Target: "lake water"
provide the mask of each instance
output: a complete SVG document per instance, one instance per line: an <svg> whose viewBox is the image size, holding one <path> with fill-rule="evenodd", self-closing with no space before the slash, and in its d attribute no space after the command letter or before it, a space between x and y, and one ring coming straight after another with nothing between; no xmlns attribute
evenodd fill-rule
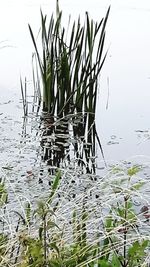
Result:
<svg viewBox="0 0 150 267"><path fill-rule="evenodd" d="M125 170L135 163L144 164L138 179L145 179L144 196L136 195L133 201L139 213L141 205L148 205L149 201L150 161L150 57L150 0L100 0L75 0L60 0L60 5L63 11L65 24L70 13L73 19L77 18L79 13L83 17L86 10L96 20L100 20L111 3L111 11L107 27L105 51L109 48L108 55L101 74L96 117L97 131L101 141L107 165L119 163ZM5 223L5 230L15 234L18 221L18 216L14 213L14 209L25 217L24 207L27 202L35 205L37 199L46 197L54 177L46 163L41 160L41 155L39 125L31 114L24 128L23 121L23 113L20 88L20 77L27 77L28 83L28 95L33 95L31 59L33 48L28 28L28 22L32 27L34 32L38 32L40 24L40 7L49 17L55 9L55 0L50 0L4 0L0 5L0 74L0 159L1 179L6 180L6 184L9 189L9 197L5 210L1 209L0 218ZM95 214L95 209L100 218L101 197L103 197L104 215L113 201L117 202L115 194L110 195L110 191L102 187L106 180L108 187L114 178L118 181L121 176L106 174L104 162L99 149L97 162L98 170L96 176L84 175L75 160L62 168L63 177L58 193L61 199L56 195L54 202L60 204L56 217L67 225L69 217L72 221L72 210L80 209L85 197L90 211L92 228ZM70 238L70 225L66 230ZM147 237L149 234L149 228L147 228Z"/></svg>
<svg viewBox="0 0 150 267"><path fill-rule="evenodd" d="M149 141L150 93L150 31L149 27L150 23L150 2L145 0L143 1L139 0L121 1L100 1L96 0L90 1L77 1L61 0L60 5L64 14L64 23L67 23L66 17L71 14L73 19L77 17L79 13L84 16L85 11L89 11L92 18L99 20L104 14L111 3L111 10L109 20L107 27L107 36L105 49L109 48L108 56L102 71L97 112L97 128L103 147L106 159L115 161L128 159L137 156L144 156L149 162L149 149L150 145ZM19 78L26 76L29 81L31 80L31 56L33 48L28 29L28 23L30 23L34 32L38 32L40 21L40 8L49 15L55 10L55 1L41 0L12 1L6 0L1 3L0 16L0 25L2 25L0 31L0 48L0 71L1 75L0 84L0 89L1 99L5 94L6 100L9 100L9 91L18 102L20 95L20 89ZM108 78L109 80L109 94L108 109L106 109L108 93ZM13 112L21 115L21 110L16 108ZM5 113L7 109L5 111L1 105L0 113ZM32 85L29 85L28 91L32 91ZM16 105L14 99L14 109ZM9 104L8 109L10 110Z"/></svg>

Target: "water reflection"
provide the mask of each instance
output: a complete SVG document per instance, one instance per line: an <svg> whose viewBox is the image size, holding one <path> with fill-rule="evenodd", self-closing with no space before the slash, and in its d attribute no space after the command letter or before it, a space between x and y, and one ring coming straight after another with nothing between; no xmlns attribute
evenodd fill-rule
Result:
<svg viewBox="0 0 150 267"><path fill-rule="evenodd" d="M52 117L48 116L46 116L42 118L42 132L41 145L43 153L42 157L44 161L47 161L47 164L51 166L55 166L59 167L60 163L62 162L66 155L69 147L68 139L69 135L69 123L67 119L63 119L58 122Z"/></svg>
<svg viewBox="0 0 150 267"><path fill-rule="evenodd" d="M95 115L90 113L71 115L69 115L63 118L56 118L52 117L45 113L42 115L41 124L41 142L40 142L42 150L42 159L47 162L48 165L52 167L50 169L52 173L53 167L60 167L61 164L68 164L74 158L76 162L83 170L83 172L90 173L95 173L96 169L96 138L100 142L96 133L95 119Z"/></svg>

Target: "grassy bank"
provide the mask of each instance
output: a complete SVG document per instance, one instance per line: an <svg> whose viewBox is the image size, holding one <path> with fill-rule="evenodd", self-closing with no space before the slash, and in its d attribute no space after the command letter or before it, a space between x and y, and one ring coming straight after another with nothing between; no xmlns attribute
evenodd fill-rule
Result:
<svg viewBox="0 0 150 267"><path fill-rule="evenodd" d="M84 175L67 170L62 170L57 172L49 189L47 197L37 198L34 205L32 202L25 202L23 212L15 211L15 221L17 219L13 232L7 233L7 220L9 201L9 196L5 183L1 183L0 191L1 215L1 225L0 246L0 258L1 266L40 267L48 266L77 267L85 266L92 267L124 267L149 266L149 247L150 243L149 232L149 196L146 190L150 183L141 177L140 166L134 166L130 168L118 167L112 167L104 177L89 175ZM140 203L139 208L135 203ZM2 210L4 215L2 218Z"/></svg>

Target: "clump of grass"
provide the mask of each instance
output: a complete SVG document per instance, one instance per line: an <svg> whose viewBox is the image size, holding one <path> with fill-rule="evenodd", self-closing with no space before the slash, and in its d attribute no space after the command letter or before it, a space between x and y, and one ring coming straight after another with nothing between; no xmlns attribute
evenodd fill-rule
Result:
<svg viewBox="0 0 150 267"><path fill-rule="evenodd" d="M107 20L109 15L110 7L108 9L105 17L99 22L95 22L89 18L89 14L86 12L85 17L85 21L82 27L79 17L77 22L74 21L71 27L69 36L67 36L68 31L62 25L62 12L59 11L58 0L57 3L57 14L55 19L53 13L47 27L47 17L41 12L41 35L42 53L40 54L37 43L30 25L29 28L35 51L39 67L42 80L43 98L43 111L48 111L51 115L55 115L61 117L67 115L68 113L89 112L95 114L98 87L98 78L105 60L107 52L103 55L103 51L105 39L105 32Z"/></svg>
<svg viewBox="0 0 150 267"><path fill-rule="evenodd" d="M69 115L75 115L82 114L83 118L82 123L73 127L73 134L75 139L80 139L83 143L83 148L81 153L79 153L79 146L76 142L75 149L76 156L81 158L80 162L82 163L83 157L87 159L87 165L88 167L89 158L95 158L95 139L96 137L104 160L104 155L101 143L96 130L95 119L97 96L99 85L99 77L106 58L107 52L104 55L104 49L106 26L110 10L110 6L108 9L104 18L101 19L100 22L95 22L90 18L88 13L86 11L84 24L81 24L80 17L71 24L69 17L69 20L67 29L62 26L62 11L59 10L59 4L57 0L56 17L52 14L49 23L46 15L45 17L41 10L41 30L40 28L41 39L39 44L34 35L30 25L29 24L29 29L35 51L34 58L33 79L36 96L39 96L38 108L40 104L42 94L43 112L46 112L51 121L55 116L56 120L65 118ZM46 148L44 158L51 161L50 157L52 154L53 160L59 162L63 159L65 155L63 147L59 146L58 150L61 149L61 154L57 151L53 156L51 151ZM87 172L95 172L95 163L92 163L91 168L87 167ZM52 127L52 132L55 127Z"/></svg>

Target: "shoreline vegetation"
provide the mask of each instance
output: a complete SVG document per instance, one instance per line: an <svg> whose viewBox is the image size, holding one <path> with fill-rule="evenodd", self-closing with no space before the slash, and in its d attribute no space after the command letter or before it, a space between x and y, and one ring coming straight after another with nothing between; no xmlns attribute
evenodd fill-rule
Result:
<svg viewBox="0 0 150 267"><path fill-rule="evenodd" d="M59 4L56 0L56 19L52 13L50 20L41 12L41 26L38 38L41 34L41 44L35 37L29 24L29 30L35 51L32 58L33 66L33 74L34 96L32 111L39 119L41 136L40 142L41 150L41 161L46 171L39 166L43 177L38 180L31 170L27 172L28 176L29 190L33 191L30 185L35 178L42 188L44 178L48 180L46 187L40 195L37 189L36 197L32 199L27 199L27 191L25 199L11 188L9 179L13 176L13 168L7 166L3 168L0 183L0 204L1 208L0 225L0 266L7 267L144 267L150 267L150 214L149 193L146 189L150 186L150 181L142 175L143 166L137 165L130 166L118 165L105 166L106 172L102 177L96 170L96 148L98 144L105 164L104 152L96 128L95 116L100 74L107 55L104 51L106 28L110 10L110 6L104 17L98 23L89 18L89 14L85 13L85 23L81 25L80 18L71 24L70 19L66 30L61 23L62 13L59 9ZM20 78L25 124L29 114L27 96L27 80L23 83ZM19 209L14 208L14 203L18 203Z"/></svg>
<svg viewBox="0 0 150 267"><path fill-rule="evenodd" d="M0 258L1 266L38 267L49 267L53 266L66 267L79 267L83 266L90 267L134 267L138 266L149 267L149 233L150 229L149 222L150 218L149 207L149 195L147 188L149 185L149 180L141 178L141 173L142 167L136 165L129 167L119 166L112 166L105 176L101 177L97 175L88 174L82 174L82 169L65 169L57 170L55 176L48 174L51 181L51 185L45 196L35 199L34 203L29 200L21 204L21 197L17 199L21 207L20 211L9 207L9 189L6 181L1 182L0 187L1 222L0 247ZM11 177L11 169L4 169L5 172ZM10 218L13 212L12 224L8 225Z"/></svg>

